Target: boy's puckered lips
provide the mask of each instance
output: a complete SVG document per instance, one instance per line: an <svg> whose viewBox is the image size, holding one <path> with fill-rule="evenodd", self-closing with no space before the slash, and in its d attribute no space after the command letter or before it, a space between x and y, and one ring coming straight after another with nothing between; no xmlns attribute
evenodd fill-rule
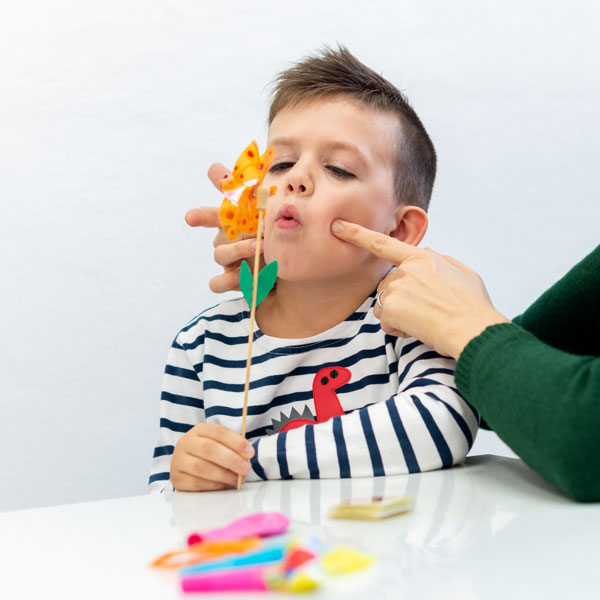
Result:
<svg viewBox="0 0 600 600"><path fill-rule="evenodd" d="M277 214L276 219L277 225L281 228L289 228L301 225L301 221L300 217L299 212L294 205L286 203L282 206Z"/></svg>

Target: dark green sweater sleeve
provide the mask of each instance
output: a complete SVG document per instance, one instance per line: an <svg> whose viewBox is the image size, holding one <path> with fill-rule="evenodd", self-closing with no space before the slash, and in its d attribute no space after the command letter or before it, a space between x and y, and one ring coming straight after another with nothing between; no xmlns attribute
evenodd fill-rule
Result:
<svg viewBox="0 0 600 600"><path fill-rule="evenodd" d="M582 355L599 355L600 337L600 245L572 269L559 281L547 291L524 313L512 320L541 340L554 347L572 353Z"/></svg>
<svg viewBox="0 0 600 600"><path fill-rule="evenodd" d="M490 427L531 467L566 493L578 500L587 501L600 500L600 339L600 306L598 299L600 284L600 246L537 301L514 323L491 326L469 343L459 358L455 375L458 388L471 404L477 408Z"/></svg>

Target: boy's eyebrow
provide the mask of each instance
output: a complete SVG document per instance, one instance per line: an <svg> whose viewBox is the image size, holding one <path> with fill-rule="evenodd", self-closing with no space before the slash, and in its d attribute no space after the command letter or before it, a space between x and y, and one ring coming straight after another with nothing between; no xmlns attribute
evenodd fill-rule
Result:
<svg viewBox="0 0 600 600"><path fill-rule="evenodd" d="M346 150L355 155L361 162L366 164L368 162L360 147L352 143L339 140L341 141L333 141L326 144L327 148L333 150ZM284 137L279 137L269 141L270 146L282 145L283 146L293 146L297 143L294 138Z"/></svg>
<svg viewBox="0 0 600 600"><path fill-rule="evenodd" d="M281 145L288 146L293 145L295 141L291 138L279 137L280 138L276 138L273 140L269 140L268 143L269 146Z"/></svg>

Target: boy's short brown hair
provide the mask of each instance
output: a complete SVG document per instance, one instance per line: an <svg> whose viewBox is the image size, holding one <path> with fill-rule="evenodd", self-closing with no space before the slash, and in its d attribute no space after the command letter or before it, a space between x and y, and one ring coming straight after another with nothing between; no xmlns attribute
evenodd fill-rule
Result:
<svg viewBox="0 0 600 600"><path fill-rule="evenodd" d="M397 115L400 122L394 179L395 193L400 204L418 206L427 211L435 178L437 162L435 148L422 123L401 92L387 80L359 61L343 46L333 49L325 45L319 55L309 56L277 75L273 82L272 97L269 114L269 125L281 110L307 101L339 96L352 99L362 106Z"/></svg>

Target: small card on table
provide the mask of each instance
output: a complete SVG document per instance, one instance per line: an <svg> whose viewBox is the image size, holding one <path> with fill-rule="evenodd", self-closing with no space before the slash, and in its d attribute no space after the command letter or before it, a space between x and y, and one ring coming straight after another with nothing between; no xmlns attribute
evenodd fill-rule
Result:
<svg viewBox="0 0 600 600"><path fill-rule="evenodd" d="M387 498L379 497L346 501L334 506L330 513L330 517L336 519L375 520L383 519L400 514L412 511L413 503L411 496L396 496Z"/></svg>

